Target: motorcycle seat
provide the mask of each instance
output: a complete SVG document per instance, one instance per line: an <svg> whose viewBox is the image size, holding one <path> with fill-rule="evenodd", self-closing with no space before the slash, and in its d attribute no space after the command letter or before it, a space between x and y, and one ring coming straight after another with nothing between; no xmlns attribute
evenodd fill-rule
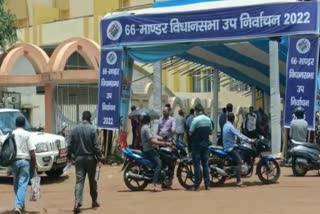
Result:
<svg viewBox="0 0 320 214"><path fill-rule="evenodd" d="M300 142L292 140L290 141L295 145L301 145L312 149L319 150L320 152L320 146L316 144L305 142Z"/></svg>
<svg viewBox="0 0 320 214"><path fill-rule="evenodd" d="M132 152L140 155L143 155L143 152L140 150L138 150L132 149Z"/></svg>
<svg viewBox="0 0 320 214"><path fill-rule="evenodd" d="M214 145L210 145L209 148L213 149L217 149L224 150L224 148L220 146Z"/></svg>
<svg viewBox="0 0 320 214"><path fill-rule="evenodd" d="M290 140L292 144L297 145L303 145L308 143L306 142L297 141L290 139L292 140Z"/></svg>

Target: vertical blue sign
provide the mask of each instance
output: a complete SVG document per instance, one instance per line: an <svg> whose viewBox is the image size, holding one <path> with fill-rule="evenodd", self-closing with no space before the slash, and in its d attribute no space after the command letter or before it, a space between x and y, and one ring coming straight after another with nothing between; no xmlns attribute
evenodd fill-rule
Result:
<svg viewBox="0 0 320 214"><path fill-rule="evenodd" d="M99 80L98 115L98 127L104 129L119 129L119 120L120 98L121 78L122 56L122 50L116 49L106 49L108 50L101 49L100 71Z"/></svg>
<svg viewBox="0 0 320 214"><path fill-rule="evenodd" d="M303 36L299 37L291 37L289 40L289 45L287 65L287 78L285 100L285 113L284 115L285 127L290 127L290 124L294 117L294 110L298 107L304 108L305 112L305 119L308 123L308 128L314 131L315 125L315 115L316 93L317 86L316 85L318 67L319 49L319 38L315 36Z"/></svg>

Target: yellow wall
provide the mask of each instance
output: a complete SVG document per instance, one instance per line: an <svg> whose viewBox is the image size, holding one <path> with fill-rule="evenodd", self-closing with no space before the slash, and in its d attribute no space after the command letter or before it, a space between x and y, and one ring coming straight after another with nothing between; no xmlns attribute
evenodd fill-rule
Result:
<svg viewBox="0 0 320 214"><path fill-rule="evenodd" d="M98 43L100 43L100 20L103 15L109 12L116 10L120 8L120 0L106 0L108 1L102 0L94 0L94 40Z"/></svg>
<svg viewBox="0 0 320 214"><path fill-rule="evenodd" d="M34 5L33 8L33 25L41 24L43 23L50 22L54 21L59 20L59 9L45 6L39 5Z"/></svg>
<svg viewBox="0 0 320 214"><path fill-rule="evenodd" d="M66 19L70 18L70 0L54 0L54 7L59 9L59 19Z"/></svg>
<svg viewBox="0 0 320 214"><path fill-rule="evenodd" d="M72 19L64 21L45 24L42 25L42 40L48 45L53 44L57 44L63 41L72 37L80 37L84 36L85 32L84 28L85 24L84 22L85 18L80 18L76 19Z"/></svg>
<svg viewBox="0 0 320 214"><path fill-rule="evenodd" d="M18 28L19 27L25 27L29 25L28 9L27 2L26 0L11 0L6 3L8 3L8 7L11 12L16 15L17 21Z"/></svg>
<svg viewBox="0 0 320 214"><path fill-rule="evenodd" d="M262 93L256 97L256 109L262 108L263 110L264 106L264 98Z"/></svg>
<svg viewBox="0 0 320 214"><path fill-rule="evenodd" d="M34 6L38 5L46 7L50 7L49 8L53 6L52 4L52 0L27 0L28 13L29 19L29 25L33 25L35 23L33 23L34 21L34 17L38 14L34 14ZM19 7L19 4L17 4L16 7ZM40 13L39 15L41 15Z"/></svg>
<svg viewBox="0 0 320 214"><path fill-rule="evenodd" d="M80 5L79 0L70 0L70 16L71 18L84 16L88 16L93 14L94 12L94 1L92 0L81 0L81 4Z"/></svg>
<svg viewBox="0 0 320 214"><path fill-rule="evenodd" d="M120 0L121 6L121 7L125 8L128 7L132 7L142 5L150 4L154 2L154 0Z"/></svg>

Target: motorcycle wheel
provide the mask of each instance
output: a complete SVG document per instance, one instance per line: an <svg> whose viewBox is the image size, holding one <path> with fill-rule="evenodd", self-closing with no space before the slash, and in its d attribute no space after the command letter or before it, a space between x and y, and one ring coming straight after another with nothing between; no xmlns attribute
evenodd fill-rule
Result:
<svg viewBox="0 0 320 214"><path fill-rule="evenodd" d="M273 159L264 161L263 162L261 158L257 166L257 173L259 178L263 184L272 184L276 183L280 176L280 166L277 161ZM268 169L269 167L269 171Z"/></svg>
<svg viewBox="0 0 320 214"><path fill-rule="evenodd" d="M125 185L131 190L134 191L142 191L147 187L148 183L148 181L144 180L131 178L127 178L126 174L129 172L136 174L142 175L143 174L143 170L142 166L136 163L134 163L130 162L124 171L124 175L123 176Z"/></svg>
<svg viewBox="0 0 320 214"><path fill-rule="evenodd" d="M210 181L210 185L211 187L215 187L222 186L225 182L227 178L227 177L221 175L214 170L213 167L223 168L223 161L220 159L213 158L215 159L209 159Z"/></svg>
<svg viewBox="0 0 320 214"><path fill-rule="evenodd" d="M301 177L305 176L307 172L307 169L302 166L304 165L297 163L296 162L294 159L292 166L292 169L294 176Z"/></svg>
<svg viewBox="0 0 320 214"><path fill-rule="evenodd" d="M179 182L181 186L188 190L190 189L194 186L195 178L193 169L193 165L192 162L188 163L180 162L177 169L177 177ZM200 182L202 179L202 174L200 174Z"/></svg>

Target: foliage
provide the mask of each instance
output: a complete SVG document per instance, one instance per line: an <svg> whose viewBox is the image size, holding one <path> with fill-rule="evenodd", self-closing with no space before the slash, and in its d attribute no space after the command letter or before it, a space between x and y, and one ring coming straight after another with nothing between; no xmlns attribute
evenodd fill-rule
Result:
<svg viewBox="0 0 320 214"><path fill-rule="evenodd" d="M0 50L1 48L4 53L8 47L9 47L17 41L17 27L16 16L9 11L6 6L6 0L0 0Z"/></svg>

